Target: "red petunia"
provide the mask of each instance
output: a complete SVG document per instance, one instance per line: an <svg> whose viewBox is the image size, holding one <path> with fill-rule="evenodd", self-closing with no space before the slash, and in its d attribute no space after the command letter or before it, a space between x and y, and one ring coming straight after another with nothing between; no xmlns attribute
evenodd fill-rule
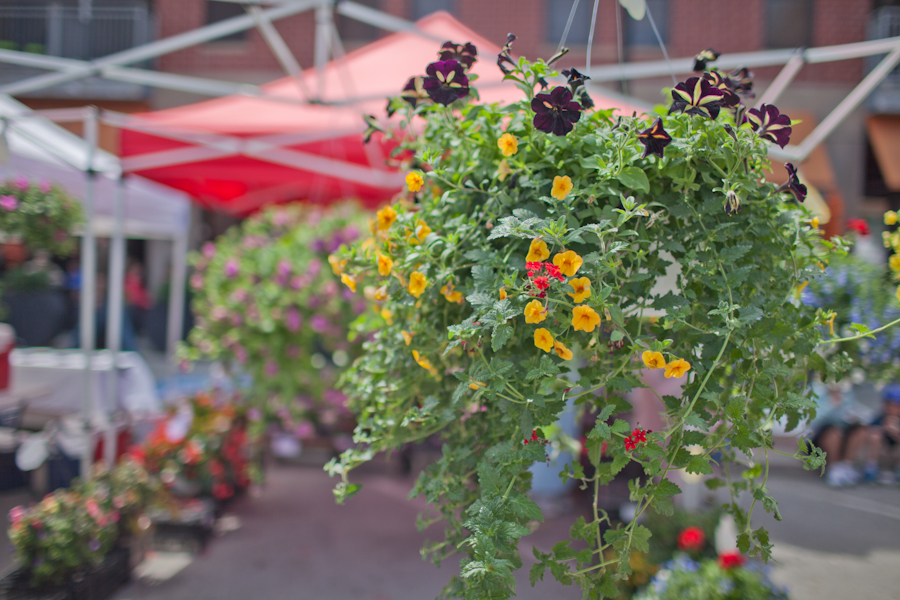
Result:
<svg viewBox="0 0 900 600"><path fill-rule="evenodd" d="M705 542L705 536L703 531L700 527L692 526L685 529L679 534L677 542L679 550L689 552L697 552L701 550Z"/></svg>
<svg viewBox="0 0 900 600"><path fill-rule="evenodd" d="M729 552L725 552L719 555L718 559L718 563L721 568L725 570L728 570L733 568L742 566L745 562L745 557L737 551L731 551Z"/></svg>
<svg viewBox="0 0 900 600"><path fill-rule="evenodd" d="M847 219L847 226L848 230L854 231L863 236L868 236L870 233L870 229L867 222L863 219L849 218L851 219Z"/></svg>

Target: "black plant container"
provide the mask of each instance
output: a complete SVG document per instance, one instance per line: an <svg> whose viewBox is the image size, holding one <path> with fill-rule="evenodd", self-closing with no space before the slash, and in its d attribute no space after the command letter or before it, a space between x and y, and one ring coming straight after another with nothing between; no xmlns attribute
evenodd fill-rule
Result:
<svg viewBox="0 0 900 600"><path fill-rule="evenodd" d="M24 567L16 570L0 580L0 600L106 600L130 579L129 552L127 548L114 548L98 566L74 575L62 585L34 588L29 585L30 574Z"/></svg>

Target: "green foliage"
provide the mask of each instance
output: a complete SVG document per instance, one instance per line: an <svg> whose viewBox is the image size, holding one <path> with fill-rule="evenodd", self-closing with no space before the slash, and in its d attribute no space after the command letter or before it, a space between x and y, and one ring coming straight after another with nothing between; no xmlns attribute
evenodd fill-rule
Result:
<svg viewBox="0 0 900 600"><path fill-rule="evenodd" d="M540 77L555 75L545 64L522 61L510 74L527 98L509 106L457 103L450 108L421 102L413 109L396 99L391 106L403 115L399 130L424 130L419 138L403 139L397 153L408 152L424 167L425 190L379 213L375 238L339 254L353 278L373 277L386 293L394 324L361 320L357 328L373 337L342 381L359 424L354 435L358 445L328 466L343 479L336 492L341 502L351 495L350 470L376 453L441 433L444 455L421 474L413 493L425 495L435 513L421 522L443 521L445 538L424 549L436 563L462 552L461 573L445 590L446 597L507 598L514 593L511 571L521 565L518 547L526 523L537 516L526 502L529 464L546 459L540 443L521 441L554 424L569 399L599 416L586 445L596 472L588 476L577 467L562 476L577 478L595 493L634 460L646 475L629 483L638 517L651 506L667 515L679 488L666 478L673 468L709 475L715 467L772 447L770 423L785 416L792 426L814 414L806 378L812 370L834 378L841 365L823 360L814 348L822 341L824 317L796 302L797 287L817 272L822 246L805 210L763 180L767 145L748 125L734 124L730 110L713 120L679 113L659 116L672 141L661 158L646 154L637 134L652 125L646 117L613 116L611 111L584 112L568 136L551 136L535 130L530 102ZM589 599L616 595L616 581L629 576L631 551L648 551L650 531L635 522L617 524L596 508L590 520L580 520L550 554L535 552L532 583L549 572L563 584L579 584ZM660 353L658 366L684 383L681 397L665 397L667 427L641 441L633 424L613 417L630 408L623 395L646 384L643 353ZM527 263L550 262L569 250L582 258L582 265L560 279L550 276L543 294ZM749 515L733 500L726 509L734 513L748 552L768 558L771 546L764 531L749 530ZM775 509L765 487L765 470L749 478L731 478L727 472L712 484L751 491L767 509ZM517 152L503 156L498 142L504 132L517 138ZM376 274L378 255L392 258L391 275ZM590 294L579 299L573 276L590 280ZM741 211L726 213L726 192L739 196ZM529 324L527 306L536 300L542 305ZM565 194L563 176L571 179L572 189Z"/></svg>
<svg viewBox="0 0 900 600"><path fill-rule="evenodd" d="M649 585L634 597L638 600L788 600L787 590L776 585L770 579L767 568L757 564L740 566L724 567L721 562L711 558L702 559L699 563L682 554L667 562L660 571L656 573Z"/></svg>
<svg viewBox="0 0 900 600"><path fill-rule="evenodd" d="M54 254L67 255L74 249L74 240L70 236L72 230L83 223L84 219L81 203L69 196L60 186L45 183L34 183L23 177L0 181L0 232L7 237L7 242L19 239L32 250L46 250Z"/></svg>

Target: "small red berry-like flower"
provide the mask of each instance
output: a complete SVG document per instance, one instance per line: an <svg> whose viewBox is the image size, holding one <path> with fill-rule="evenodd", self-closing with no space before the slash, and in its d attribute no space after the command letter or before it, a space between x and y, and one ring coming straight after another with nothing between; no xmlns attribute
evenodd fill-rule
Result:
<svg viewBox="0 0 900 600"><path fill-rule="evenodd" d="M705 535L702 529L696 526L692 526L685 529L679 534L677 542L679 550L689 552L698 552L702 549L705 542Z"/></svg>
<svg viewBox="0 0 900 600"><path fill-rule="evenodd" d="M549 276L557 279L561 281L564 280L564 276L563 276L559 267L553 264L545 264L546 270Z"/></svg>
<svg viewBox="0 0 900 600"><path fill-rule="evenodd" d="M728 570L733 568L740 567L745 563L745 557L737 551L732 551L728 552L725 552L719 555L718 562L719 566L724 570Z"/></svg>
<svg viewBox="0 0 900 600"><path fill-rule="evenodd" d="M634 441L631 436L629 436L624 439L624 446L626 450L627 451L631 451L635 449L636 445L635 439Z"/></svg>
<svg viewBox="0 0 900 600"><path fill-rule="evenodd" d="M870 233L870 229L867 222L863 219L849 218L851 219L847 219L847 226L848 230L854 231L863 236L868 236Z"/></svg>
<svg viewBox="0 0 900 600"><path fill-rule="evenodd" d="M646 432L639 427L634 429L631 435L636 443L641 442L646 442Z"/></svg>
<svg viewBox="0 0 900 600"><path fill-rule="evenodd" d="M539 277L534 277L533 282L537 289L541 290L545 290L549 288L549 281L548 277L544 276L537 276Z"/></svg>
<svg viewBox="0 0 900 600"><path fill-rule="evenodd" d="M529 272L529 276L532 276L535 272L540 270L543 263L539 262L526 262L526 268Z"/></svg>

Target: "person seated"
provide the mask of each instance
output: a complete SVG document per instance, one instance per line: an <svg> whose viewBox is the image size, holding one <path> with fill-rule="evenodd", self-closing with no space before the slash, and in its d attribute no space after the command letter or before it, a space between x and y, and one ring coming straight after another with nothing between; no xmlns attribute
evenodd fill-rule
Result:
<svg viewBox="0 0 900 600"><path fill-rule="evenodd" d="M900 384L892 384L884 388L882 410L881 414L874 419L869 428L869 441L868 459L865 472L865 480L871 482L877 482L889 485L897 482L898 478L895 473L898 463L898 450L900 450ZM879 462L882 458L886 459L884 465L888 467L879 472Z"/></svg>
<svg viewBox="0 0 900 600"><path fill-rule="evenodd" d="M822 449L826 454L826 483L833 487L842 487L856 485L862 477L854 466L854 461L867 442L867 429L856 414L855 400L851 390L844 391L839 384L831 383L827 385L819 381L814 381L812 386L818 405L816 418L810 421L808 438L814 446Z"/></svg>

